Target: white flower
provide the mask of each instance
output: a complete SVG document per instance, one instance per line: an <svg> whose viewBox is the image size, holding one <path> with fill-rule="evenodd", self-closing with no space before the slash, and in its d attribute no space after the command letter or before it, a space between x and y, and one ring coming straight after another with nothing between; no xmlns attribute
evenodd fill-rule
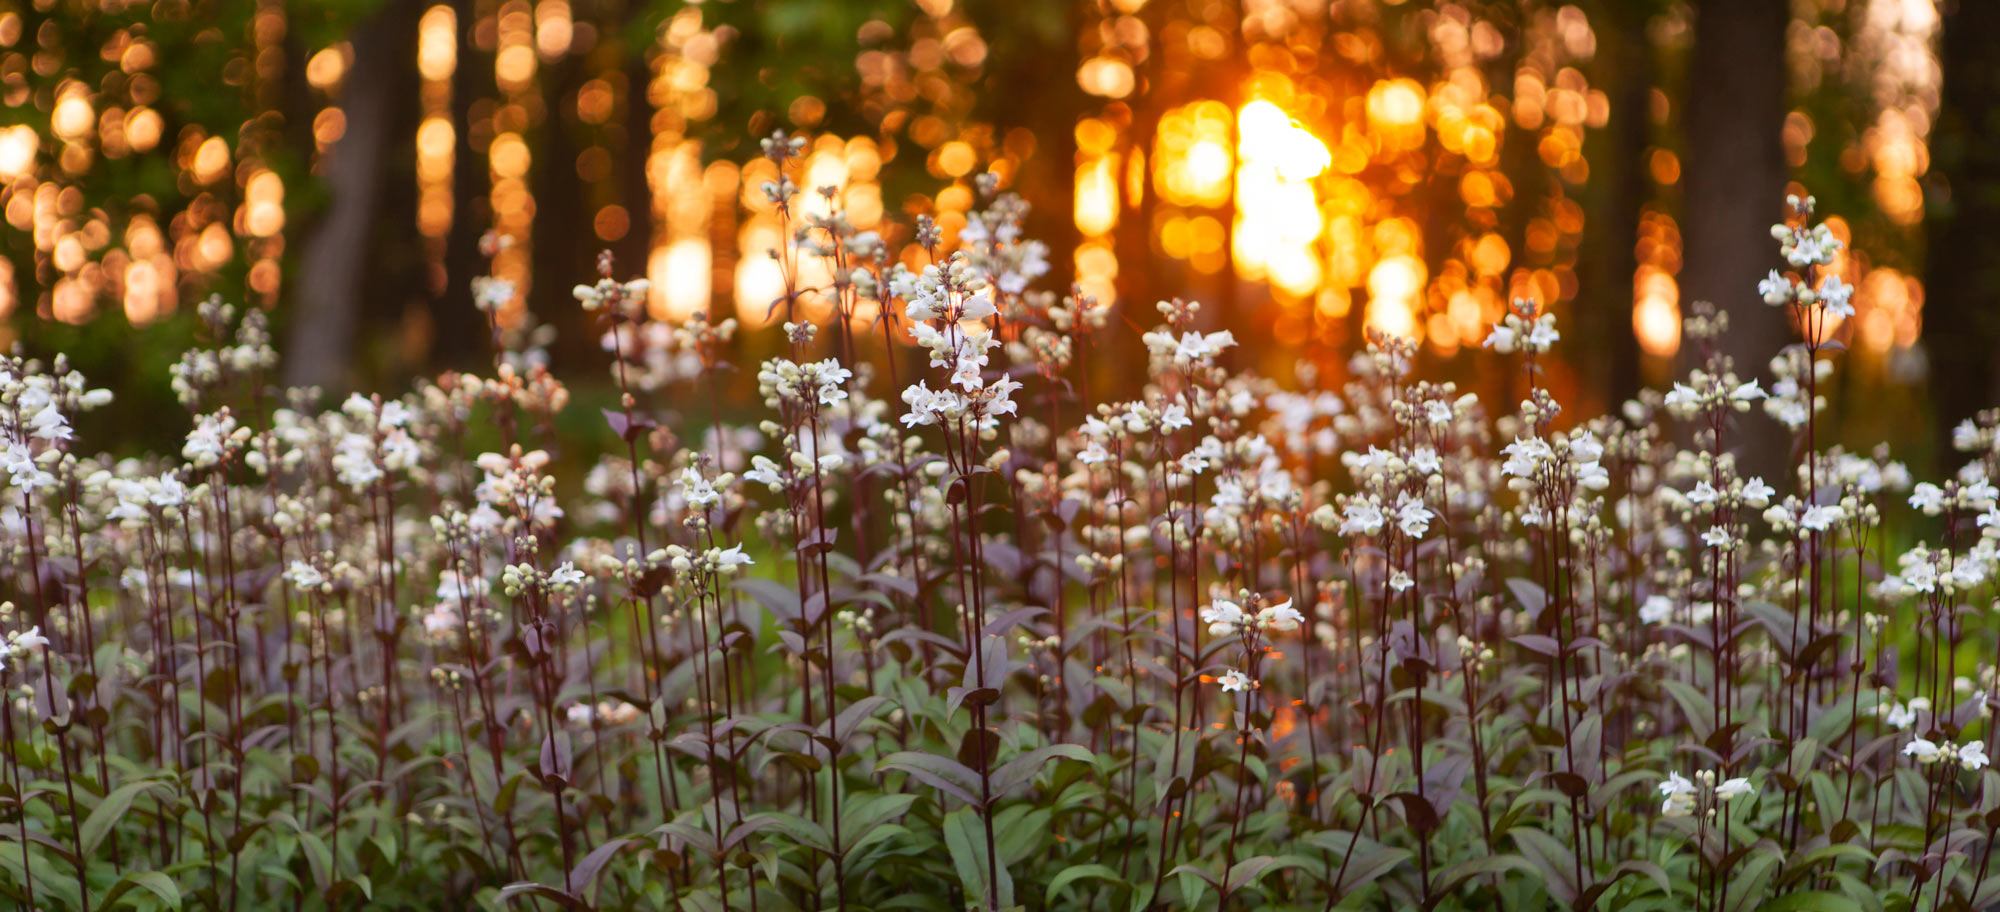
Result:
<svg viewBox="0 0 2000 912"><path fill-rule="evenodd" d="M1677 772L1669 772L1667 779L1659 784L1658 788L1661 795L1669 797L1677 795L1694 793L1694 787L1692 782Z"/></svg>
<svg viewBox="0 0 2000 912"><path fill-rule="evenodd" d="M493 532L505 524L505 519L490 503L479 503L468 517L468 528L475 533L483 535Z"/></svg>
<svg viewBox="0 0 2000 912"><path fill-rule="evenodd" d="M690 507L703 510L720 503L720 495L709 481L695 467L689 466L683 470L680 480L684 500Z"/></svg>
<svg viewBox="0 0 2000 912"><path fill-rule="evenodd" d="M169 472L160 476L154 485L149 485L150 500L153 505L161 507L175 507L184 503L186 496L186 489L177 476Z"/></svg>
<svg viewBox="0 0 2000 912"><path fill-rule="evenodd" d="M1603 446L1593 433L1586 431L1570 437L1567 442L1569 455L1572 461L1582 465L1597 461L1603 456Z"/></svg>
<svg viewBox="0 0 2000 912"><path fill-rule="evenodd" d="M1727 529L1721 526L1713 526L1703 533L1702 540L1706 546L1716 548L1724 548L1730 546L1732 538Z"/></svg>
<svg viewBox="0 0 2000 912"><path fill-rule="evenodd" d="M1725 780L1715 787L1715 795L1720 800L1726 801L1736 797L1750 793L1752 789L1747 779L1739 777Z"/></svg>
<svg viewBox="0 0 2000 912"><path fill-rule="evenodd" d="M850 370L840 367L836 360L828 359L817 364L819 385L817 391L818 402L823 405L833 405L849 397L843 385L852 375Z"/></svg>
<svg viewBox="0 0 2000 912"><path fill-rule="evenodd" d="M1236 344L1231 332L1226 330L1218 332L1205 334L1193 331L1185 332L1177 343L1175 357L1194 361L1202 361Z"/></svg>
<svg viewBox="0 0 2000 912"><path fill-rule="evenodd" d="M1369 498L1355 497L1346 503L1344 509L1344 518L1339 530L1342 535L1372 535L1379 531L1385 520L1381 507Z"/></svg>
<svg viewBox="0 0 2000 912"><path fill-rule="evenodd" d="M1402 504L1398 509L1398 525L1403 534L1411 538L1419 538L1424 535L1434 514L1419 500L1411 500Z"/></svg>
<svg viewBox="0 0 2000 912"><path fill-rule="evenodd" d="M1518 438L1501 451L1509 458L1503 463L1502 470L1505 475L1525 478L1533 475L1540 465L1553 457L1553 451L1547 442L1539 438Z"/></svg>
<svg viewBox="0 0 2000 912"><path fill-rule="evenodd" d="M995 315L998 311L992 300L990 289L981 289L971 297L964 301L960 315L960 320L973 321L980 321Z"/></svg>
<svg viewBox="0 0 2000 912"><path fill-rule="evenodd" d="M1730 392L1730 399L1737 401L1746 402L1767 397L1766 392L1762 389L1757 381L1753 379L1737 386Z"/></svg>
<svg viewBox="0 0 2000 912"><path fill-rule="evenodd" d="M34 471L36 466L31 450L24 443L9 441L4 454L0 454L0 460L4 460L4 467L11 473L17 475Z"/></svg>
<svg viewBox="0 0 2000 912"><path fill-rule="evenodd" d="M1975 508L1990 508L2000 501L2000 490L1985 478L1975 478L1968 481L1963 480L1958 498L1960 505Z"/></svg>
<svg viewBox="0 0 2000 912"><path fill-rule="evenodd" d="M1838 248L1838 242L1828 243L1824 239L1814 236L1808 236L1798 240L1797 244L1785 252L1788 260L1793 266L1803 269L1808 266L1830 262L1833 250Z"/></svg>
<svg viewBox="0 0 2000 912"><path fill-rule="evenodd" d="M149 517L146 507L148 491L143 483L114 478L107 482L118 501L108 516L109 519L144 523Z"/></svg>
<svg viewBox="0 0 2000 912"><path fill-rule="evenodd" d="M24 632L16 634L12 637L11 651L17 655L44 648L50 643L49 639L41 634L38 625Z"/></svg>
<svg viewBox="0 0 2000 912"><path fill-rule="evenodd" d="M45 440L60 441L72 439L72 434L65 417L52 401L42 407L32 415L29 422L33 430L32 436Z"/></svg>
<svg viewBox="0 0 2000 912"><path fill-rule="evenodd" d="M1674 605L1672 600L1666 596L1657 594L1648 597L1639 609L1639 616L1642 621L1649 624L1656 624L1663 623L1671 617Z"/></svg>
<svg viewBox="0 0 2000 912"><path fill-rule="evenodd" d="M1825 531L1844 518L1843 509L1836 505L1814 505L1806 508L1799 519L1799 526L1814 531Z"/></svg>
<svg viewBox="0 0 2000 912"><path fill-rule="evenodd" d="M1976 525L1982 528L2000 526L2000 504L1989 508L1975 518Z"/></svg>
<svg viewBox="0 0 2000 912"><path fill-rule="evenodd" d="M438 603L422 618L426 634L435 637L455 630L460 624L460 617L453 603Z"/></svg>
<svg viewBox="0 0 2000 912"><path fill-rule="evenodd" d="M1518 344L1518 335L1514 329L1504 324L1495 324L1482 346L1504 354L1513 352Z"/></svg>
<svg viewBox="0 0 2000 912"><path fill-rule="evenodd" d="M1222 673L1217 679L1223 692L1236 692L1248 690L1255 686L1255 682L1242 672L1234 669L1230 669Z"/></svg>
<svg viewBox="0 0 2000 912"><path fill-rule="evenodd" d="M1741 491L1741 495L1745 503L1754 508L1761 509L1769 505L1770 498L1775 495L1776 491L1759 477L1752 477L1743 484Z"/></svg>
<svg viewBox="0 0 2000 912"><path fill-rule="evenodd" d="M1297 629L1304 623L1305 617L1292 606L1292 600L1288 599L1283 603L1261 609L1256 617L1259 624L1268 629L1280 632L1289 632Z"/></svg>
<svg viewBox="0 0 2000 912"><path fill-rule="evenodd" d="M1194 424L1183 406L1177 404L1167 407L1162 413L1160 419L1160 425L1163 430L1169 432L1183 428L1190 427Z"/></svg>
<svg viewBox="0 0 2000 912"><path fill-rule="evenodd" d="M412 419L412 412L401 401L391 400L384 403L378 421L378 427L383 430L403 427Z"/></svg>
<svg viewBox="0 0 2000 912"><path fill-rule="evenodd" d="M1772 306L1781 306L1789 301L1793 292L1793 287L1790 281L1775 270L1771 270L1767 278L1759 282L1758 291L1765 302Z"/></svg>
<svg viewBox="0 0 2000 912"><path fill-rule="evenodd" d="M1985 751L1984 743L1980 741L1973 741L1959 747L1957 753L1957 759L1963 768L1974 771L1981 769L1988 765L1990 761Z"/></svg>
<svg viewBox="0 0 2000 912"><path fill-rule="evenodd" d="M956 365L952 374L952 382L968 393L977 392L984 388L984 379L981 371L982 365L978 360L963 357Z"/></svg>
<svg viewBox="0 0 2000 912"><path fill-rule="evenodd" d="M580 584L584 581L586 574L574 567L573 563L565 561L549 574L548 579L549 585L556 588L566 588Z"/></svg>
<svg viewBox="0 0 2000 912"><path fill-rule="evenodd" d="M1688 779L1677 772L1670 772L1667 779L1659 784L1658 789L1663 798L1662 815L1669 817L1683 817L1691 814L1695 804L1696 792L1694 784Z"/></svg>
<svg viewBox="0 0 2000 912"><path fill-rule="evenodd" d="M769 458L762 455L753 455L752 460L753 469L743 473L744 480L764 485L773 491L779 490L784 484L780 466Z"/></svg>
<svg viewBox="0 0 2000 912"><path fill-rule="evenodd" d="M1941 758L1942 750L1938 745L1926 739L1918 738L1912 740L1902 751L1903 755L1912 757L1919 763L1928 764Z"/></svg>
<svg viewBox="0 0 2000 912"><path fill-rule="evenodd" d="M1851 301L1854 290L1853 286L1846 285L1838 275L1828 275L1821 284L1818 295L1826 310L1843 317L1852 317L1856 313Z"/></svg>
<svg viewBox="0 0 2000 912"><path fill-rule="evenodd" d="M31 452L26 446L17 441L9 444L4 454L0 458L11 477L12 482L25 490L52 486L56 483L53 475L40 469Z"/></svg>
<svg viewBox="0 0 2000 912"><path fill-rule="evenodd" d="M512 300L515 294L515 284L510 280L487 277L478 277L473 280L473 292L479 309L489 311L505 305Z"/></svg>
<svg viewBox="0 0 2000 912"><path fill-rule="evenodd" d="M1943 490L1933 483L1925 482L1915 486L1908 500L1910 506L1932 516L1939 515L1942 511L1945 499Z"/></svg>
<svg viewBox="0 0 2000 912"><path fill-rule="evenodd" d="M1554 315L1545 313L1535 321L1526 338L1527 347L1534 351L1547 351L1561 336L1554 326Z"/></svg>
<svg viewBox="0 0 2000 912"><path fill-rule="evenodd" d="M1889 705L1884 715L1884 720L1892 729L1904 729L1913 725L1917 718L1917 707L1903 704L1899 702Z"/></svg>
<svg viewBox="0 0 2000 912"><path fill-rule="evenodd" d="M1200 620L1209 625L1208 630L1212 636L1221 637L1233 634L1246 619L1245 615L1240 606L1233 602L1225 600L1218 600L1200 611Z"/></svg>
<svg viewBox="0 0 2000 912"><path fill-rule="evenodd" d="M709 560L719 569L728 570L741 566L754 564L754 560L743 552L741 543L726 549L711 549L708 554Z"/></svg>
<svg viewBox="0 0 2000 912"><path fill-rule="evenodd" d="M308 590L317 589L324 585L324 576L318 569L307 563L295 560L290 565L285 574L295 587L302 590Z"/></svg>
<svg viewBox="0 0 2000 912"><path fill-rule="evenodd" d="M463 601L483 596L490 591L491 585L486 579L468 574L463 576L458 571L451 569L445 569L439 573L439 582L433 596L441 602L455 605Z"/></svg>

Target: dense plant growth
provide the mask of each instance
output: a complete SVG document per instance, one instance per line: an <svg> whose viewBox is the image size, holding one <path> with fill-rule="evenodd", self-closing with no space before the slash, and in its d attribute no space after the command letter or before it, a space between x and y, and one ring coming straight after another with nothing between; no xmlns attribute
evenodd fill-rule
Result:
<svg viewBox="0 0 2000 912"><path fill-rule="evenodd" d="M781 252L785 353L754 370L760 413L724 410L735 321L648 319L643 285L604 278L575 295L601 322L619 403L602 414L619 445L599 456L556 428L570 394L543 365L536 332L498 327L490 375L444 374L410 392L315 408L315 392L275 389L263 314L207 304L211 343L185 356L171 380L193 423L179 458L91 457L71 425L110 397L56 359L0 363L6 511L4 768L0 768L0 890L27 907L792 909L1985 908L2000 899L1992 858L2000 780L1988 766L1996 688L1994 422L1959 429L1967 468L1944 484L1917 484L1887 455L1818 447L1820 405L1850 290L1824 271L1838 244L1799 199L1775 234L1788 265L1758 291L1802 330L1762 380L1710 353L1684 381L1601 417L1564 414L1536 368L1559 336L1553 317L1520 300L1473 357L1505 359L1522 392L1508 405L1414 378L1409 343L1375 337L1341 377L1259 378L1229 367L1239 343L1188 301L1115 317L1096 301L1038 291L1048 251L1020 235L1025 203L980 180L984 204L950 245L920 219L921 270L890 262L882 238L807 210L784 178L765 189L797 240ZM1116 402L1084 380L1098 341L1144 321L1148 376ZM1776 420L1798 441L1784 477L1744 477L1730 451L1734 423ZM657 421L668 401L711 422L683 441ZM1728 329L1723 313L1698 311L1686 329L1700 349ZM787 174L799 142L778 135L764 149ZM514 290L487 279L476 296L495 315Z"/></svg>

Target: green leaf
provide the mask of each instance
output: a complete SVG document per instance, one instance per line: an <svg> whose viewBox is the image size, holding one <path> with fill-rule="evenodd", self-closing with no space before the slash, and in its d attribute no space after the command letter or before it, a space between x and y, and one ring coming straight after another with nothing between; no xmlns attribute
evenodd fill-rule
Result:
<svg viewBox="0 0 2000 912"><path fill-rule="evenodd" d="M1117 882L1123 879L1116 871L1104 864L1085 864L1065 868L1050 880L1046 893L1046 900L1053 905L1069 886L1080 880L1104 880Z"/></svg>
<svg viewBox="0 0 2000 912"><path fill-rule="evenodd" d="M1581 894L1581 887L1576 882L1576 857L1570 850L1544 831L1527 827L1510 830L1509 835L1521 850L1523 857L1540 872L1551 895L1566 905L1575 905Z"/></svg>
<svg viewBox="0 0 2000 912"><path fill-rule="evenodd" d="M1051 758L1062 757L1091 764L1095 755L1081 746L1069 744L1058 744L1042 747L1021 755L999 767L991 776L991 791L995 798L1032 778Z"/></svg>
<svg viewBox="0 0 2000 912"><path fill-rule="evenodd" d="M1784 895L1758 905L1759 912L1861 912L1861 907L1856 901L1844 895L1822 891L1802 891Z"/></svg>
<svg viewBox="0 0 2000 912"><path fill-rule="evenodd" d="M794 588L771 580L759 578L744 578L735 581L731 586L734 590L748 594L781 621L799 617L802 612L799 596Z"/></svg>
<svg viewBox="0 0 2000 912"><path fill-rule="evenodd" d="M778 831L796 843L812 850L830 855L834 853L832 841L824 827L810 820L786 812L772 811L750 815L750 820L766 821L769 827Z"/></svg>
<svg viewBox="0 0 2000 912"><path fill-rule="evenodd" d="M876 826L885 821L903 816L918 799L918 795L902 793L898 794L867 794L851 797L844 807L842 815L843 835L852 839L858 839Z"/></svg>
<svg viewBox="0 0 2000 912"><path fill-rule="evenodd" d="M332 885L332 871L333 859L326 842L317 833L301 831L299 835L300 843L305 852L316 886L324 891Z"/></svg>
<svg viewBox="0 0 2000 912"><path fill-rule="evenodd" d="M1413 852L1403 849L1386 847L1349 833L1330 831L1310 834L1302 839L1306 844L1326 849L1340 860L1328 863L1325 877L1329 879L1339 877L1343 892L1359 888L1386 874L1413 856Z"/></svg>
<svg viewBox="0 0 2000 912"><path fill-rule="evenodd" d="M1647 861L1629 860L1616 865L1609 876L1592 884L1582 891L1578 900L1573 905L1578 908L1590 909L1598 907L1601 896L1627 876L1645 875L1664 893L1671 893L1671 881L1665 871L1657 865Z"/></svg>
<svg viewBox="0 0 2000 912"><path fill-rule="evenodd" d="M141 889L151 894L170 909L179 909L182 904L182 898L177 886L171 877L161 871L135 871L125 875L106 892L99 897L99 908L114 908L116 903L133 889Z"/></svg>
<svg viewBox="0 0 2000 912"><path fill-rule="evenodd" d="M1237 862L1229 871L1225 882L1230 894L1253 886L1269 873L1289 867L1301 867L1309 864L1308 860L1295 856L1286 855L1282 856L1257 856Z"/></svg>
<svg viewBox="0 0 2000 912"><path fill-rule="evenodd" d="M1710 698L1690 685L1673 679L1661 678L1658 683L1679 706L1686 720L1695 733L1697 741L1705 741L1714 732L1715 707Z"/></svg>
<svg viewBox="0 0 2000 912"><path fill-rule="evenodd" d="M987 847L983 821L972 808L963 808L947 815L944 821L944 832L948 850L967 896L984 902L990 894L1002 908L1013 905L1014 884L1003 863L993 874L993 880L989 882L987 870Z"/></svg>
<svg viewBox="0 0 2000 912"><path fill-rule="evenodd" d="M501 901L510 903L524 896L547 898L564 907L571 905L573 901L571 897L555 887L535 882L516 882L503 887L498 893L497 898Z"/></svg>
<svg viewBox="0 0 2000 912"><path fill-rule="evenodd" d="M606 864L616 855L638 842L634 839L622 838L608 841L598 846L579 862L566 878L566 887L571 894L587 902L592 901L595 881Z"/></svg>
<svg viewBox="0 0 2000 912"><path fill-rule="evenodd" d="M1755 909L1764 912L1771 908L1764 903L1768 892L1764 884L1769 880L1782 856L1766 852L1756 852L1741 861L1736 869L1726 872L1729 885L1724 908L1726 912L1750 912Z"/></svg>
<svg viewBox="0 0 2000 912"><path fill-rule="evenodd" d="M995 813L993 821L999 859L1004 864L1010 865L1022 863L1032 855L1040 852L1053 836L1050 822L1054 812L1046 808L1033 808L1025 803L1015 805Z"/></svg>
<svg viewBox="0 0 2000 912"><path fill-rule="evenodd" d="M1491 874L1498 874L1513 870L1534 874L1540 873L1534 864L1519 855L1506 854L1485 856L1458 863L1440 872L1432 886L1432 895L1444 895L1454 892L1462 885L1473 878Z"/></svg>
<svg viewBox="0 0 2000 912"><path fill-rule="evenodd" d="M142 794L162 784L154 781L143 781L124 785L112 791L90 813L81 827L81 839L85 856L92 856L116 824L126 816L134 800Z"/></svg>
<svg viewBox="0 0 2000 912"><path fill-rule="evenodd" d="M914 778L968 804L978 805L982 803L977 796L979 781L977 772L951 758L913 751L892 753L878 764L878 770L897 770L905 772Z"/></svg>

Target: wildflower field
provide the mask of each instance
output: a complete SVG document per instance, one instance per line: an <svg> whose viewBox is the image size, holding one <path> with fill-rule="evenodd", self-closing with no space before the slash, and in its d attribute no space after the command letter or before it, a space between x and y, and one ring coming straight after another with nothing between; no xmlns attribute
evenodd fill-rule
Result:
<svg viewBox="0 0 2000 912"><path fill-rule="evenodd" d="M21 909L1321 910L1326 909L1935 910L2000 905L2000 777L1988 765L2000 695L1993 673L1999 412L1957 429L1957 474L1920 482L1891 453L1824 446L1818 419L1844 351L1826 331L1854 291L1824 269L1842 245L1798 198L1771 234L1785 267L1740 297L1785 311L1798 337L1764 363L1732 364L1715 349L1728 317L1697 307L1686 322L1692 369L1604 415L1568 412L1541 381L1562 329L1539 302L1522 298L1467 357L1501 364L1515 391L1502 399L1423 379L1412 343L1377 333L1335 372L1257 377L1197 300L1118 310L1056 284L1047 247L1022 235L1027 204L987 176L953 244L919 219L920 270L841 216L803 216L796 137L763 142L778 178L761 189L783 221L780 356L746 365L735 320L654 321L611 260L574 295L599 328L614 405L583 416L538 351L548 335L493 326L491 369L343 399L278 386L264 311L207 303L202 340L166 378L187 410L180 453L111 459L86 414L122 392L96 389L61 357L0 361L0 444L5 444L0 892ZM1093 349L1138 332L1148 359L1110 393L1088 382ZM1738 470L1743 429L1761 422L1792 442L1775 478ZM490 277L474 290L489 318L514 290ZM761 408L719 404L754 384Z"/></svg>

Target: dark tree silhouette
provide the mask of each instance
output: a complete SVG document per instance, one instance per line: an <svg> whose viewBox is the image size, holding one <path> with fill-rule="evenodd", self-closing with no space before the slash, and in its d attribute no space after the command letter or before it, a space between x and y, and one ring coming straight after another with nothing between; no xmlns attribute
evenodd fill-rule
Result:
<svg viewBox="0 0 2000 912"><path fill-rule="evenodd" d="M1605 90L1612 96L1607 123L1587 149L1594 180L1602 189L1596 195L1578 258L1579 284L1575 318L1579 337L1604 342L1578 353L1588 389L1611 405L1635 395L1640 385L1640 351L1632 324L1633 278L1637 268L1637 242L1643 207L1650 195L1646 155L1653 142L1650 95L1660 74L1646 28L1659 5L1641 0L1607 0L1592 15L1602 17L1599 54L1619 63L1604 69L1612 80Z"/></svg>
<svg viewBox="0 0 2000 912"><path fill-rule="evenodd" d="M417 74L410 62L415 57L416 25L423 7L413 0L390 0L353 31L353 59L341 98L347 128L332 150L324 179L329 203L321 220L306 242L290 326L284 381L293 385L338 385L349 376L363 313L371 267L370 255L377 247L386 184L394 178L390 160L402 135L402 111L416 95Z"/></svg>
<svg viewBox="0 0 2000 912"><path fill-rule="evenodd" d="M490 198L491 182L482 151L474 147L475 101L490 99L495 91L491 54L480 50L472 35L479 5L472 0L455 0L457 64L452 73L450 110L455 143L452 179L453 214L444 254L445 284L431 304L437 333L431 356L434 365L464 367L479 363L489 354L488 330L483 314L476 309L471 293L471 279L487 272L488 262L479 249L479 239L493 225Z"/></svg>
<svg viewBox="0 0 2000 912"><path fill-rule="evenodd" d="M1770 355L1791 341L1784 312L1765 305L1755 292L1758 281L1777 264L1769 229L1780 218L1786 178L1781 131L1786 112L1784 58L1788 4L1782 0L1699 0L1685 114L1685 191L1683 301L1710 301L1728 313L1732 330L1719 341L1742 377L1763 375ZM1776 423L1748 420L1739 424L1741 466L1748 472L1776 478L1786 463L1785 441Z"/></svg>
<svg viewBox="0 0 2000 912"><path fill-rule="evenodd" d="M1996 63L1990 38L2000 26L2000 5L1984 0L1960 0L1945 4L1941 46L1942 86L1941 108L1932 146L1933 175L1943 180L1942 192L1931 193L1931 239L1927 257L1923 344L1930 358L1930 386L1943 457L1948 457L1951 427L1995 401L2000 389L2000 371L1993 362L2000 351L2000 229L2000 100L2000 64Z"/></svg>

